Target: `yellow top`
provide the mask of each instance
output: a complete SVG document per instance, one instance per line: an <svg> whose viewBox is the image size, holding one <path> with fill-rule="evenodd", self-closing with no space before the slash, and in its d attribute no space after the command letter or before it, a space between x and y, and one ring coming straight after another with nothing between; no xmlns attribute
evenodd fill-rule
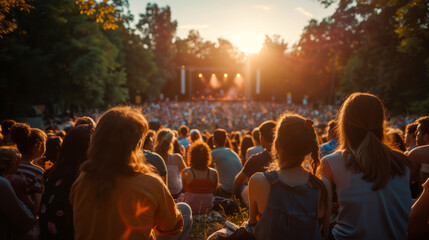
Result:
<svg viewBox="0 0 429 240"><path fill-rule="evenodd" d="M73 207L75 236L76 240L87 239L155 239L154 233L166 235L176 235L182 230L183 224L183 217L176 207L174 201L165 184L159 179L151 175L144 174L140 174L133 176L126 176L116 177L114 188L102 199L97 199L95 193L91 179L85 177L85 173L81 173L73 185L70 194L69 199Z"/></svg>

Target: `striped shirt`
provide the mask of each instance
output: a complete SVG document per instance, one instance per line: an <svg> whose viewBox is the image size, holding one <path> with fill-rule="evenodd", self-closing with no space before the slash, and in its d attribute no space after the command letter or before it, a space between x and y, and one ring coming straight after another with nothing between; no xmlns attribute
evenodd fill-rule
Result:
<svg viewBox="0 0 429 240"><path fill-rule="evenodd" d="M43 193L43 179L44 170L41 168L29 162L26 162L22 161L19 166L18 171L17 169L17 174L21 175L24 179L26 181L29 192L28 191L29 194L38 193Z"/></svg>

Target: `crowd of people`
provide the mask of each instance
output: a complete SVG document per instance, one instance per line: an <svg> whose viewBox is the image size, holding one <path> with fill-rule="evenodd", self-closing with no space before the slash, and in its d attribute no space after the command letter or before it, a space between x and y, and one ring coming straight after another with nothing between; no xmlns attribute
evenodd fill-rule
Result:
<svg viewBox="0 0 429 240"><path fill-rule="evenodd" d="M329 106L320 106L317 110L307 107L274 103L242 102L233 103L211 102L204 103L188 102L183 103L169 102L145 104L141 107L123 106L114 107L94 118L86 115L64 125L61 130L51 126L43 131L12 120L1 121L0 150L0 239L185 239L192 228L192 216L205 214L221 209L227 214L233 212L237 201L247 206L249 217L234 233L221 228L208 239L429 239L429 116L406 120L407 125L404 129L396 123L388 124L382 100L372 94L356 93L350 95L339 109ZM323 131L315 127L323 122Z"/></svg>

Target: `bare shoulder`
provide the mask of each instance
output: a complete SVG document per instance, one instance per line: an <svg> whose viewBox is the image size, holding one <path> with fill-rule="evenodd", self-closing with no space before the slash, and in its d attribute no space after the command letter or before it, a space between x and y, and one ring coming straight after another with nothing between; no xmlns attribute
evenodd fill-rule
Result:
<svg viewBox="0 0 429 240"><path fill-rule="evenodd" d="M261 187L265 186L269 186L270 185L268 181L262 172L258 172L254 174L253 174L249 180L249 185L257 186L261 186Z"/></svg>
<svg viewBox="0 0 429 240"><path fill-rule="evenodd" d="M422 159L422 160L427 158L428 160L429 158L429 145L424 145L426 146L422 146L414 148L410 153L409 151L409 157L411 158L418 159Z"/></svg>

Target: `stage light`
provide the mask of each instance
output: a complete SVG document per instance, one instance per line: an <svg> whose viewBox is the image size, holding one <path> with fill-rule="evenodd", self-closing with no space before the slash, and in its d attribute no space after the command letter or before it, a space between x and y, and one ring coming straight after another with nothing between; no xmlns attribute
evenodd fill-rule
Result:
<svg viewBox="0 0 429 240"><path fill-rule="evenodd" d="M211 76L214 77L215 77L215 74L213 72Z"/></svg>
<svg viewBox="0 0 429 240"><path fill-rule="evenodd" d="M226 72L224 75L224 78L227 78L228 76L228 74Z"/></svg>
<svg viewBox="0 0 429 240"><path fill-rule="evenodd" d="M241 77L241 74L239 73L236 74L237 77Z"/></svg>
<svg viewBox="0 0 429 240"><path fill-rule="evenodd" d="M202 72L201 74L200 72L198 75L199 78L202 78L203 76Z"/></svg>

